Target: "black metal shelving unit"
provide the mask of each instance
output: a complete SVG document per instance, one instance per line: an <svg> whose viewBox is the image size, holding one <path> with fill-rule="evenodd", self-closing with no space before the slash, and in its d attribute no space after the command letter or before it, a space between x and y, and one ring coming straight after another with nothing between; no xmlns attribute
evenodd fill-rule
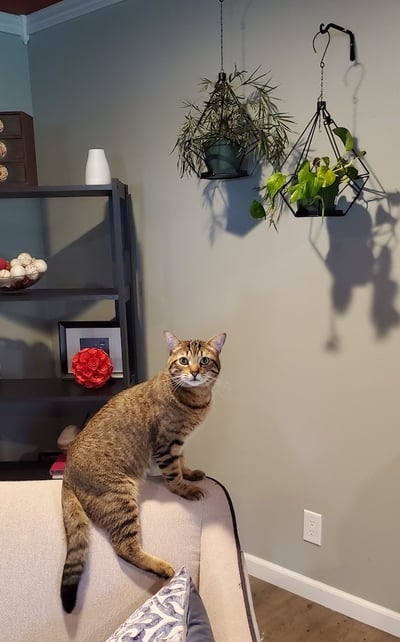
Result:
<svg viewBox="0 0 400 642"><path fill-rule="evenodd" d="M43 199L84 197L91 198L106 197L109 222L113 283L112 287L80 288L41 288L40 285L13 293L0 292L0 307L7 302L30 301L53 301L57 300L82 301L114 300L115 318L118 322L121 334L122 378L112 379L100 389L91 390L81 387L72 379L57 378L51 379L0 379L0 403L33 403L37 402L66 403L95 403L100 405L117 392L137 382L136 335L135 330L136 308L137 302L136 281L135 243L131 201L127 185L114 178L109 185L22 186L17 189L4 187L0 188L0 199ZM0 479L9 478L34 478L42 468L40 464L36 466L31 462L0 462ZM20 469L20 477L15 469Z"/></svg>

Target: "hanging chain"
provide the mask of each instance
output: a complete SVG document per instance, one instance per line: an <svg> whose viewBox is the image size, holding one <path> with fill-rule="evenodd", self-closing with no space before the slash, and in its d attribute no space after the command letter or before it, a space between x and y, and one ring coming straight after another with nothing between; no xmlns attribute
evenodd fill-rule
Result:
<svg viewBox="0 0 400 642"><path fill-rule="evenodd" d="M323 101L324 86L324 70L325 64L322 60L320 63L320 70L321 68L320 77L320 92L318 100L321 101Z"/></svg>
<svg viewBox="0 0 400 642"><path fill-rule="evenodd" d="M222 74L224 72L224 68L223 47L223 0L219 0L220 4L220 62L221 66L220 70Z"/></svg>
<svg viewBox="0 0 400 642"><path fill-rule="evenodd" d="M320 105L323 101L324 97L324 71L325 63L321 59L320 66L320 93L318 98L318 102ZM321 132L322 128L322 112L323 111L319 110L319 115L318 124L319 132Z"/></svg>
<svg viewBox="0 0 400 642"><path fill-rule="evenodd" d="M318 120L319 128L320 132L322 128L322 111L321 107L324 102L324 69L325 65L324 60L326 54L330 43L330 34L328 30L327 33L328 39L320 61L320 93L318 99L318 108L319 116ZM315 53L316 52L315 45L315 41L318 35L318 33L314 36L312 45ZM322 33L321 29L319 33Z"/></svg>

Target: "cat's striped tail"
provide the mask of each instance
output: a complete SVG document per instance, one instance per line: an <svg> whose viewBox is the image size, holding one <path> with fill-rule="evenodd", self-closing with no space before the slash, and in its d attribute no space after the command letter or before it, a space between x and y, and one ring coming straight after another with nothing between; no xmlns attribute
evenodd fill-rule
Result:
<svg viewBox="0 0 400 642"><path fill-rule="evenodd" d="M63 608L67 613L71 613L75 606L79 582L83 571L87 553L90 523L88 518L85 513L82 506L74 492L66 480L64 478L62 489L62 499L63 515L67 544L67 552L63 572L61 584L61 597Z"/></svg>

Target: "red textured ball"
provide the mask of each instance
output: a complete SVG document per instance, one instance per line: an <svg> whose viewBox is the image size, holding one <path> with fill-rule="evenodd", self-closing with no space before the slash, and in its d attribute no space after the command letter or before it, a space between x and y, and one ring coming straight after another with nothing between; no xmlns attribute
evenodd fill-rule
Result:
<svg viewBox="0 0 400 642"><path fill-rule="evenodd" d="M108 381L111 376L113 370L113 366L110 357L103 350L96 348L84 348L73 356L72 363L72 372L77 383L87 388L100 388Z"/></svg>
<svg viewBox="0 0 400 642"><path fill-rule="evenodd" d="M2 257L0 257L0 269L8 269L8 267L7 267L9 263L7 260Z"/></svg>

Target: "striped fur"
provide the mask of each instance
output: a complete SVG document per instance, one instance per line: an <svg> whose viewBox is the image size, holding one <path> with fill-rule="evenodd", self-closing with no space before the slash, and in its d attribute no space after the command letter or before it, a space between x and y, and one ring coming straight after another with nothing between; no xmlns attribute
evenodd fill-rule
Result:
<svg viewBox="0 0 400 642"><path fill-rule="evenodd" d="M64 475L62 493L63 516L67 543L67 552L61 584L61 597L64 610L70 614L75 605L79 582L84 568L88 545L90 521L107 531L112 545L117 555L141 569L152 572L163 578L170 578L175 572L170 564L142 550L140 543L140 530L138 496L140 485L152 460L157 463L170 491L190 500L199 500L203 494L201 488L194 483L204 477L202 470L189 470L183 461L183 448L185 439L204 419L211 403L212 389L220 370L220 354L226 335L221 333L208 341L196 340L182 341L170 332L165 332L169 354L167 367L152 379L127 389L116 395L98 411L68 448L66 469Z"/></svg>

